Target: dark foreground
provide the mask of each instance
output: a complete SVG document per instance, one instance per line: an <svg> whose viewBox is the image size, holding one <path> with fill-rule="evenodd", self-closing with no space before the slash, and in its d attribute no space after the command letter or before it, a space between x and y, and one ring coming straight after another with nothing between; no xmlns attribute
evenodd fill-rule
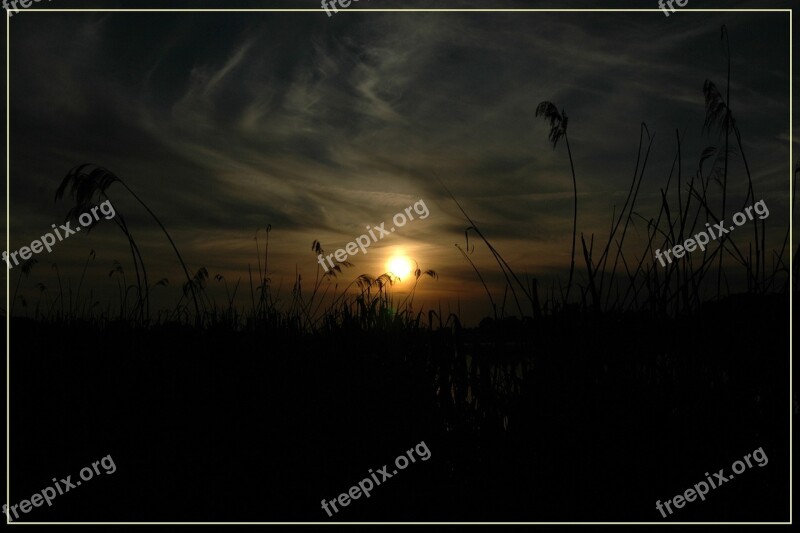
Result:
<svg viewBox="0 0 800 533"><path fill-rule="evenodd" d="M665 521L655 507L724 468L727 477L734 461L762 447L769 464L752 468L666 518L672 521L786 521L789 502L789 297L736 298L708 307L698 316L670 321L641 315L547 318L539 324L504 323L472 330L376 332L342 331L314 337L261 332L196 331L176 326L133 332L117 326L100 331L88 325L55 326L14 319L11 328L11 504L16 504L71 474L73 484L82 468L110 454L117 472L100 475L20 517L25 521ZM333 499L386 464L392 473L394 459L424 440L432 458L415 462L329 519L320 502Z"/></svg>

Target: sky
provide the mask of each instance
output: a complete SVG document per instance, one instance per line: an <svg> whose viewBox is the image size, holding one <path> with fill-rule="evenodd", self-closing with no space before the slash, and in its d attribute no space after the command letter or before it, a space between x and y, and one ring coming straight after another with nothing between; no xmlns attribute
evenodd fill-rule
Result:
<svg viewBox="0 0 800 533"><path fill-rule="evenodd" d="M568 134L578 188L578 233L607 239L612 215L624 202L633 176L642 121L655 138L635 210L647 218L655 216L676 152L676 131L680 133L684 177L692 175L705 147L718 143L718 136L703 131L705 79L725 87L726 61L719 28L725 23L731 44L731 106L742 136L757 198L770 206L769 244L779 249L789 218L789 24L782 13L524 13L323 13L311 13L43 13L15 15L11 24L10 99L10 251L19 249L63 221L70 201L53 202L57 186L72 167L85 163L102 165L124 180L168 228L191 272L206 266L216 295L225 294L213 275L243 282L238 304L249 301L248 264L255 272L269 224L269 277L287 299L297 272L310 284L319 268L312 244L316 239L329 254L377 225L422 200L430 215L410 222L353 258L338 280L344 286L361 274L380 275L391 258L404 255L439 277L421 279L415 305L461 311L468 322L476 322L491 311L479 279L454 244L466 249L465 230L469 225L443 187L447 187L517 274L539 279L546 292L565 282L569 268L573 210L572 178L565 143L548 143L548 124L534 113L539 102L552 101L569 116ZM117 260L133 276L127 241L115 225L105 221L88 233L77 234L42 255L20 291L35 302L40 282L51 292L57 283L53 262L75 288L86 268L83 290L91 290L102 307L117 305L116 281L108 275ZM169 278L170 286L156 288L155 300L168 307L181 296L182 271L163 233L132 196L116 184L107 191L118 213L123 214L141 249L151 280ZM485 246L470 235L471 257L499 302L504 298L502 276ZM732 156L730 195L743 200L746 180L740 159ZM631 244L646 235L643 223L632 227ZM401 296L410 286L408 279L394 287ZM12 288L21 273L11 271Z"/></svg>

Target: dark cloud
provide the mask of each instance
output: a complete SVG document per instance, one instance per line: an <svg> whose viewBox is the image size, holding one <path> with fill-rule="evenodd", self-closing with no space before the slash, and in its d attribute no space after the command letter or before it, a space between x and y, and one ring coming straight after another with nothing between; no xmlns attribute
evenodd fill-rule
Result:
<svg viewBox="0 0 800 533"><path fill-rule="evenodd" d="M579 183L579 231L606 235L614 207L623 204L634 170L641 121L657 136L640 197L640 212L654 212L675 155L675 130L681 131L686 174L696 167L702 149L715 141L701 132L704 115L703 82L707 77L724 86L725 62L719 38L720 24L727 24L732 43L732 105L745 139L758 197L766 199L775 219L786 220L788 157L788 25L785 13L687 13L667 18L658 13L350 13L329 18L320 13L44 13L13 19L11 37L11 249L20 247L62 218L68 207L51 197L68 168L84 162L98 163L123 176L175 234L191 267L212 266L228 276L242 275L255 260L254 232L272 223L273 269L290 281L296 267L311 274L316 264L309 245L316 238L331 252L422 197L431 211L429 219L414 221L356 261L358 273L379 274L395 243L423 265L445 273L431 299L457 292L464 301L483 298L472 271L455 248L468 224L436 181L441 178L518 270L544 276L563 271L568 266L572 211L572 183L564 145L549 146L546 123L534 115L537 103L549 99L568 113L570 142ZM125 243L109 230L103 239L86 238L81 245L62 246L42 261L81 266L87 248L98 250L96 284L107 283L107 264L126 257ZM120 191L113 191L159 267L179 281L170 250L144 213ZM480 268L495 269L490 256L482 255Z"/></svg>

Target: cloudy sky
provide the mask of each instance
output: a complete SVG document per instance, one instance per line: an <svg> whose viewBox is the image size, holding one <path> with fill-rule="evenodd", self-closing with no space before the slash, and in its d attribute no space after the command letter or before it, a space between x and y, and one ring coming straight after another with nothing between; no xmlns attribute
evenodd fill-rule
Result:
<svg viewBox="0 0 800 533"><path fill-rule="evenodd" d="M695 172L702 150L719 139L702 131L704 116L703 82L708 78L724 88L726 62L719 27L727 24L732 52L731 107L740 128L758 199L764 199L771 211L767 242L779 249L788 218L789 134L789 27L787 14L773 13L583 13L358 13L352 10L329 17L321 10L308 13L43 13L15 15L11 23L10 104L11 251L25 245L65 218L68 201L54 202L54 192L69 169L81 163L97 163L116 173L151 207L172 234L191 271L201 267L247 285L249 264L257 268L255 232L271 224L269 272L286 298L297 272L313 280L318 265L310 244L317 239L329 254L421 199L431 212L428 218L411 222L351 261L341 279L382 274L390 257L402 254L439 273L438 281L425 279L420 286L419 303L461 310L473 321L490 310L477 276L453 244L463 245L467 223L438 181L446 185L516 271L550 284L556 278L565 283L570 257L572 221L572 181L565 146L547 143L548 125L534 114L538 103L549 99L569 115L569 137L578 183L578 232L607 238L612 213L623 204L635 169L641 122L656 136L636 209L646 217L654 216L675 156L676 130L681 133L684 177ZM115 300L115 282L107 277L116 259L133 275L125 239L112 223L103 223L88 234L78 234L42 255L25 287L33 299L35 282L54 287L53 263L76 285L90 250L96 250L84 281L104 306ZM160 297L165 306L178 299L182 274L165 237L125 190L115 185L108 192L139 242L152 279L170 278ZM470 238L471 258L502 301L501 275L485 247ZM733 156L729 186L734 197L744 199L746 178L739 158ZM632 242L646 234L642 224L634 229ZM12 288L20 273L11 271Z"/></svg>

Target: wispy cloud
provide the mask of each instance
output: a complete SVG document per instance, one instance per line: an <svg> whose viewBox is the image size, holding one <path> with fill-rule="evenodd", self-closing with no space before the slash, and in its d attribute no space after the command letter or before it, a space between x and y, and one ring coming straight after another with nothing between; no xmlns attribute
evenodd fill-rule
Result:
<svg viewBox="0 0 800 533"><path fill-rule="evenodd" d="M88 160L125 175L189 244L185 256L196 266L211 256L204 234L226 253L213 261L235 271L248 263L253 229L272 223L277 269L312 268L309 243L317 238L332 250L351 240L364 224L382 221L421 197L433 210L430 219L410 227L393 241L417 252L423 266L448 273L466 287L474 281L452 243L462 242L465 223L433 177L446 181L500 247L517 257L522 271L540 272L567 265L571 218L571 180L562 146L554 152L546 141L546 125L533 116L537 102L549 99L567 110L580 192L579 232L605 234L614 207L621 205L633 172L640 125L644 120L657 138L641 198L654 204L673 160L676 128L684 134L683 152L692 167L703 148L714 141L701 135L704 79L724 80L724 58L719 40L719 25L726 22L734 45L733 109L752 149L750 162L764 196L785 191L788 81L788 27L778 15L694 13L682 22L654 14L589 13L351 13L334 21L310 14L68 14L53 13L15 19L12 34L12 218L19 243L62 212L50 195L68 167ZM377 252L363 257L358 269L379 273L384 256ZM104 259L124 257L122 244Z"/></svg>

